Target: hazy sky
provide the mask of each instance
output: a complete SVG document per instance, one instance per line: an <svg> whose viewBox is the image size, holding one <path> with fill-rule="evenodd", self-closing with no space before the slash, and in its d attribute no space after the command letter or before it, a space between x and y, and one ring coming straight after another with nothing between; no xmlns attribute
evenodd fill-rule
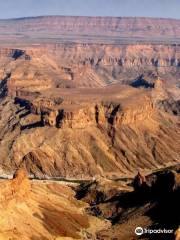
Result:
<svg viewBox="0 0 180 240"><path fill-rule="evenodd" d="M100 16L140 16L157 17L180 18L180 0L0 0L0 18L8 18L21 17L43 15L77 15Z"/></svg>

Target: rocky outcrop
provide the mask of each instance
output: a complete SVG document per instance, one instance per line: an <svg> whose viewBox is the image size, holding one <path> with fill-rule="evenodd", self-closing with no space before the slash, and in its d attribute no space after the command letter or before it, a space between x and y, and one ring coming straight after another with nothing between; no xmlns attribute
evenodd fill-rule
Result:
<svg viewBox="0 0 180 240"><path fill-rule="evenodd" d="M175 171L171 170L166 170L168 171L160 171L154 174L149 175L146 177L139 173L138 174L135 178L133 182L133 184L135 191L141 193L139 194L149 195L149 197L153 198L154 196L163 198L163 196L164 196L178 190L180 187L180 178L179 174Z"/></svg>
<svg viewBox="0 0 180 240"><path fill-rule="evenodd" d="M100 126L108 127L108 125L112 125L113 127L117 127L123 124L131 124L150 118L154 111L153 104L150 98L144 97L142 103L138 105L135 109L133 105L130 107L122 106L121 103L111 102L100 102L96 104L90 104L86 103L84 106L76 105L69 110L69 109L65 107L63 109L63 105L66 102L61 98L58 99L54 98L55 99L38 98L32 101L21 98L16 98L15 103L26 107L32 114L36 114L41 116L43 125L55 126L62 129L66 128L79 129L87 128L87 127L99 125Z"/></svg>
<svg viewBox="0 0 180 240"><path fill-rule="evenodd" d="M7 182L5 182L1 183L1 187L0 202L0 206L4 206L5 203L6 205L9 201L14 200L21 200L26 197L30 192L30 187L31 189L29 178L28 180L28 175L25 169L20 169L15 172L13 179Z"/></svg>
<svg viewBox="0 0 180 240"><path fill-rule="evenodd" d="M152 92L152 96L154 100L155 101L160 100L158 101L162 101L170 98L170 96L169 96L166 88L165 85L164 81L158 77L155 81L154 88Z"/></svg>

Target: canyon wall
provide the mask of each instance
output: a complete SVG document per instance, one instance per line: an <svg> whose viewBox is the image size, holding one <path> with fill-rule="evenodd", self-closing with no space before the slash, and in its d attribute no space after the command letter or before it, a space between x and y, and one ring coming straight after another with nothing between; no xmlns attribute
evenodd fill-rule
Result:
<svg viewBox="0 0 180 240"><path fill-rule="evenodd" d="M9 87L9 91L15 92L18 90L20 95L22 90L25 91L38 91L43 89L69 87L67 88L82 87L101 87L116 83L130 84L137 79L137 86L142 84L142 75L147 83L152 83L157 75L160 75L165 81L179 84L180 72L180 45L156 45L152 44L110 45L84 44L43 44L39 46L26 47L22 49L0 48L0 56L2 64L0 75L2 80L6 78L10 73L8 83ZM6 57L6 64L4 64L4 60Z"/></svg>
<svg viewBox="0 0 180 240"><path fill-rule="evenodd" d="M170 44L162 45L164 44L127 44L119 45L79 44L45 44L40 46L31 48L27 48L26 52L30 56L39 57L48 54L53 56L51 57L60 57L65 63L66 61L70 64L81 64L85 65L88 64L96 66L102 65L103 66L111 66L116 65L126 67L139 67L145 65L148 67L150 66L157 67L171 67L169 66L180 67L180 45Z"/></svg>
<svg viewBox="0 0 180 240"><path fill-rule="evenodd" d="M158 67L172 67L170 66L179 67L180 65L180 45L170 44L126 44L120 45L78 44L42 44L38 46L26 47L19 49L0 47L0 57L10 57L15 59L23 57L26 57L26 60L30 60L30 58L40 58L47 55L55 59L60 58L62 62L72 64L92 65L95 66L101 65L108 66L116 65L126 67L131 67L135 66L139 67L142 65ZM68 69L65 70L68 71Z"/></svg>
<svg viewBox="0 0 180 240"><path fill-rule="evenodd" d="M11 173L16 168L20 166L24 166L30 175L40 178L53 177L80 178L78 179L91 178L94 176L102 176L110 178L116 178L119 176L129 176L135 174L138 169L142 168L148 171L163 166L179 162L179 122L177 114L170 112L166 113L163 108L159 108L157 101L162 101L170 99L161 81L158 79L155 88L150 90L142 90L128 87L124 87L122 92L121 85L117 90L117 95L113 94L113 89L110 90L111 94L111 100L109 100L103 88L98 94L105 100L94 100L96 95L89 96L84 100L80 99L85 89L78 90L76 97L73 96L73 92L69 89L70 100L69 101L59 92L60 99L55 97L50 99L39 96L28 96L25 99L18 97L7 101L7 96L2 103L1 114L1 134L0 149L2 153L0 165L6 171ZM117 97L119 93L125 95L122 99Z"/></svg>
<svg viewBox="0 0 180 240"><path fill-rule="evenodd" d="M16 98L16 103L20 103L23 102L28 110L33 114L37 114L37 115L41 116L41 121L42 125L54 126L60 128L68 128L81 129L85 128L89 126L94 126L101 125L105 127L112 124L114 128L122 125L120 124L132 124L137 121L141 121L150 117L153 113L153 104L150 98L144 98L143 104L139 105L134 110L134 106L122 108L121 104L110 102L103 103L103 102L96 104L88 104L83 107L83 106L78 109L67 110L60 106L56 110L51 107L43 107L42 103L42 106L38 107L32 103L28 102L25 100Z"/></svg>
<svg viewBox="0 0 180 240"><path fill-rule="evenodd" d="M165 42L174 41L178 41L180 34L179 20L171 19L163 19L157 18L155 19L149 18L113 17L82 17L48 16L43 17L23 18L18 19L2 20L0 22L0 39L6 38L10 41L17 38L18 42L23 41L27 42L35 40L39 42L40 38L44 41L48 40L49 41L63 41L63 39L67 39L70 41L77 41L77 40L85 42L91 41L92 42L112 42L116 43L120 41L123 42L132 41L132 39L137 42L146 40L147 41L167 41ZM4 32L9 35L4 36ZM28 39L29 35L31 38Z"/></svg>

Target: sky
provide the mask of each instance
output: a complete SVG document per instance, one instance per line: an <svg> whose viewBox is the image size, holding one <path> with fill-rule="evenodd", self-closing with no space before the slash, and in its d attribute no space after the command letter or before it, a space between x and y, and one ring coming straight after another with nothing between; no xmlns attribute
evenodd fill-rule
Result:
<svg viewBox="0 0 180 240"><path fill-rule="evenodd" d="M176 18L180 19L180 0L0 0L0 19L34 16L51 15L62 15L95 16L130 16L153 17L172 18Z"/></svg>

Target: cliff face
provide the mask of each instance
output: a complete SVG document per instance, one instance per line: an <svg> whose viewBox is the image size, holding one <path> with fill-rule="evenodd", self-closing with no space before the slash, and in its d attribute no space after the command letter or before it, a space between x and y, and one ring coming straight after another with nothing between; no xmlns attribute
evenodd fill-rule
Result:
<svg viewBox="0 0 180 240"><path fill-rule="evenodd" d="M65 90L58 92L58 99L53 93L53 98L48 100L38 96L25 99L17 97L15 103L6 97L2 102L1 115L1 136L0 149L2 154L0 164L3 168L3 171L11 172L19 166L24 166L30 174L40 178L47 177L56 177L77 178L81 179L88 178L95 176L103 176L113 178L120 176L129 176L134 173L140 168L145 168L149 170L155 169L162 166L179 162L179 132L178 117L172 113L166 113L155 104L154 99L154 92L160 91L160 85L151 90L136 89L129 87L115 86L92 91L88 90L88 97L85 89L73 90L68 89L68 96Z"/></svg>
<svg viewBox="0 0 180 240"><path fill-rule="evenodd" d="M73 89L65 90L61 89L52 97L39 96L34 94L30 95L25 94L21 96L15 97L15 103L26 109L31 114L37 115L41 121L42 126L54 126L58 128L62 128L83 129L87 127L91 127L102 126L106 128L110 125L114 127L118 127L124 124L130 124L150 118L154 112L154 103L161 90L157 86L152 93L153 98L148 94L146 95L143 90L139 91L129 87L125 87L122 91L121 86L115 85L115 87L92 89L79 89L77 92ZM134 102L125 98L121 100L121 95L122 93L125 97L128 90L134 99L136 93L140 93L139 99ZM87 93L90 96L86 96L86 91ZM161 100L160 96L157 100Z"/></svg>
<svg viewBox="0 0 180 240"><path fill-rule="evenodd" d="M138 78L143 75L148 84L153 83L155 76L157 73L166 81L178 84L180 73L180 49L179 45L146 45L142 44L136 45L118 45L74 44L51 44L49 45L42 45L38 47L27 47L22 50L18 49L5 49L1 48L0 52L1 62L0 60L1 70L0 74L2 81L7 78L9 92L10 94L21 95L25 92L31 91L35 92L52 88L63 88L86 87L94 88L99 87L106 86L110 84L119 83L130 84L137 78L137 87L142 85Z"/></svg>
<svg viewBox="0 0 180 240"><path fill-rule="evenodd" d="M70 128L81 129L85 128L89 126L97 126L97 125L106 127L109 125L113 125L113 127L117 127L123 124L133 124L137 121L141 121L150 117L153 113L153 104L150 99L145 98L143 104L139 105L134 110L134 106L123 108L122 109L121 104L111 102L95 104L87 105L84 109L83 107L77 110L71 110L71 111L64 109L58 111L51 111L43 116L44 122L50 125L56 126L62 128Z"/></svg>
<svg viewBox="0 0 180 240"><path fill-rule="evenodd" d="M2 186L0 201L0 208L7 204L11 201L15 199L18 201L18 200L22 200L23 198L27 197L30 191L30 183L27 177L27 175L26 171L21 169L15 175L14 179L10 181L2 183L1 182Z"/></svg>
<svg viewBox="0 0 180 240"><path fill-rule="evenodd" d="M139 66L143 65L159 67L168 67L172 66L177 67L180 65L180 46L173 44L168 44L164 45L162 44L158 44L154 45L150 43L148 44L131 44L115 45L111 45L100 44L102 45L94 44L56 44L55 45L47 44L34 48L27 48L27 52L30 56L39 57L46 53L51 54L55 57L63 57L64 62L68 61L69 65L73 63L86 65L87 64L96 66L97 65L107 65L109 66L113 64L126 67Z"/></svg>
<svg viewBox="0 0 180 240"><path fill-rule="evenodd" d="M100 17L74 17L52 16L47 17L43 17L27 18L7 20L0 20L0 38L4 39L4 33L8 33L9 39L18 39L18 41L29 41L27 37L31 36L31 42L34 38L37 42L42 36L44 39L54 38L57 42L57 38L63 41L63 39L75 40L90 41L103 42L105 41L117 43L119 40L124 41L133 41L130 39L134 38L135 41L151 40L160 41L164 40L167 41L172 40L176 41L176 37L178 39L180 35L179 20L168 19L136 18L122 18Z"/></svg>

